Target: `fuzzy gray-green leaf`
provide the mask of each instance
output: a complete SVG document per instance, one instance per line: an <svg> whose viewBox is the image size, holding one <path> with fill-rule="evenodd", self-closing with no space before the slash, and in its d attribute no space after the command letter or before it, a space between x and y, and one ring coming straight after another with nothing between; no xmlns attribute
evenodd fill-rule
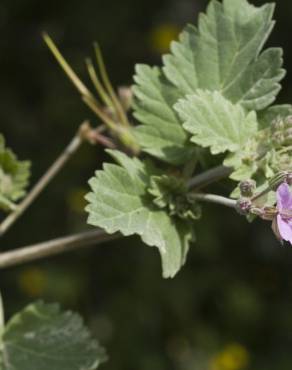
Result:
<svg viewBox="0 0 292 370"><path fill-rule="evenodd" d="M148 246L156 246L161 254L164 277L173 277L179 270L184 263L192 233L188 224L169 216L166 211L162 210L155 206L150 195L147 190L149 186L151 176L158 173L148 165L136 159L132 159L119 152L111 151L111 155L116 158L122 166L111 164L105 164L103 171L97 171L94 177L89 181L92 191L85 198L90 202L86 209L89 213L88 222L89 224L103 228L106 232L111 233L120 232L126 236L137 234Z"/></svg>
<svg viewBox="0 0 292 370"><path fill-rule="evenodd" d="M214 0L210 4L206 14L200 14L198 25L198 29L192 26L187 26L181 35L178 42L173 42L171 48L171 54L165 56L163 70L168 79L180 90L181 95L192 94L198 89L214 90L219 91L230 100L235 103L240 102L247 110L262 110L274 101L277 94L280 89L279 81L284 77L285 73L282 67L282 51L278 49L270 49L261 54L259 54L273 27L272 19L274 8L274 4L267 4L261 7L256 7L250 4L245 0L224 0L222 4Z"/></svg>
<svg viewBox="0 0 292 370"><path fill-rule="evenodd" d="M135 118L141 123L135 130L135 134L138 142L144 151L170 164L178 165L186 162L190 157L192 153L192 149L188 142L188 136L182 127L182 124L172 107L179 97L177 89L166 80L159 68L152 68L146 65L137 65L136 70L134 92L136 100L134 114Z"/></svg>
<svg viewBox="0 0 292 370"><path fill-rule="evenodd" d="M191 141L203 147L209 147L212 154L219 154L227 151L232 152L236 152L243 148L247 140L257 133L257 121L255 112L246 113L242 106L238 104L233 104L225 98L218 92L211 92L198 90L196 94L188 96L184 99L180 100L175 106L175 108L184 122L184 127L192 136Z"/></svg>

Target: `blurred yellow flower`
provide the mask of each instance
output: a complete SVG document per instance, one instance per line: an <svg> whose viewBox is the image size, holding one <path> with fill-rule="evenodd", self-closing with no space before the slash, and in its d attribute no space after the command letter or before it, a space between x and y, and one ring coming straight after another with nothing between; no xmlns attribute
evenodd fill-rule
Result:
<svg viewBox="0 0 292 370"><path fill-rule="evenodd" d="M238 344L230 344L224 348L221 352L217 353L211 360L209 370L245 370L249 363L249 355L246 349L242 346Z"/></svg>
<svg viewBox="0 0 292 370"><path fill-rule="evenodd" d="M175 38L176 40L180 31L179 27L175 24L169 23L165 23L163 24L157 25L156 27L152 29L150 36L151 49L156 52L160 54L167 52L169 49L170 44Z"/></svg>
<svg viewBox="0 0 292 370"><path fill-rule="evenodd" d="M29 268L25 270L19 275L19 286L22 292L26 294L31 297L37 297L41 295L44 291L46 286L46 282L47 280L46 275L43 270L36 268Z"/></svg>

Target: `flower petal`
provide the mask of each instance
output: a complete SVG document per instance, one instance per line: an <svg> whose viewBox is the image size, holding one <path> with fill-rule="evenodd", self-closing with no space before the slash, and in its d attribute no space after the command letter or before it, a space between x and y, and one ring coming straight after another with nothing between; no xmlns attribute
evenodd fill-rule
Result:
<svg viewBox="0 0 292 370"><path fill-rule="evenodd" d="M277 220L278 230L283 240L289 241L291 245L292 243L292 225L282 219L280 215L277 215Z"/></svg>
<svg viewBox="0 0 292 370"><path fill-rule="evenodd" d="M274 218L272 222L272 229L275 235L280 242L283 243L283 240L280 234L278 227L277 217L274 217Z"/></svg>
<svg viewBox="0 0 292 370"><path fill-rule="evenodd" d="M277 190L277 206L279 211L281 211L283 209L288 210L292 209L292 194L291 194L289 185L286 183L284 183L280 185Z"/></svg>

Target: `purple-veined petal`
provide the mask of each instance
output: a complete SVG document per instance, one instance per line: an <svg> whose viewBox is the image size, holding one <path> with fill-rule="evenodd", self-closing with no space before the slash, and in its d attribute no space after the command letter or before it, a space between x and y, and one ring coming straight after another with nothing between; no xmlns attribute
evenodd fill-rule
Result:
<svg viewBox="0 0 292 370"><path fill-rule="evenodd" d="M289 185L286 183L284 183L280 185L277 190L277 207L280 212L282 209L291 210L292 208L292 195L290 191Z"/></svg>
<svg viewBox="0 0 292 370"><path fill-rule="evenodd" d="M282 239L287 241L291 243L289 244L292 244L292 227L289 223L282 219L280 215L277 215L277 222L278 230Z"/></svg>

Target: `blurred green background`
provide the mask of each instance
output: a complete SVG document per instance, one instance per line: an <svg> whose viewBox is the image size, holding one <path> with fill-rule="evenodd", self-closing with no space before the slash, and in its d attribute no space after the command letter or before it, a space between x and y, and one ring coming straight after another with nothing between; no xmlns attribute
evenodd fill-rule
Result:
<svg viewBox="0 0 292 370"><path fill-rule="evenodd" d="M77 310L84 316L93 333L108 350L110 360L102 368L107 370L292 370L292 251L291 247L281 247L271 232L269 224L260 221L250 224L230 211L216 206L209 206L204 209L203 219L197 224L197 242L192 248L186 265L174 280L162 280L158 251L143 245L136 237L0 272L0 283L8 317L31 301L41 298L47 301L60 301L65 308ZM101 45L114 85L131 84L135 63L160 64L160 54L167 51L168 45L185 23L196 20L198 12L205 9L207 1L191 0L90 0L84 1L70 0L42 2L35 0L2 0L0 4L0 130L21 159L32 159L33 184L68 142L83 119L88 118L97 123L96 119L81 102L76 92L55 62L41 39L41 33L45 30L52 36L77 72L86 80L84 57L92 54L92 42L97 40ZM86 229L86 215L83 211L83 195L88 190L87 181L105 158L102 149L84 146L70 163L1 242L1 251ZM292 15L292 2L276 0L276 27L268 45L283 46L285 53L285 66L288 71L279 100L285 102L292 102L292 51L291 47ZM224 184L217 190L225 191ZM256 6L263 1L253 1Z"/></svg>

